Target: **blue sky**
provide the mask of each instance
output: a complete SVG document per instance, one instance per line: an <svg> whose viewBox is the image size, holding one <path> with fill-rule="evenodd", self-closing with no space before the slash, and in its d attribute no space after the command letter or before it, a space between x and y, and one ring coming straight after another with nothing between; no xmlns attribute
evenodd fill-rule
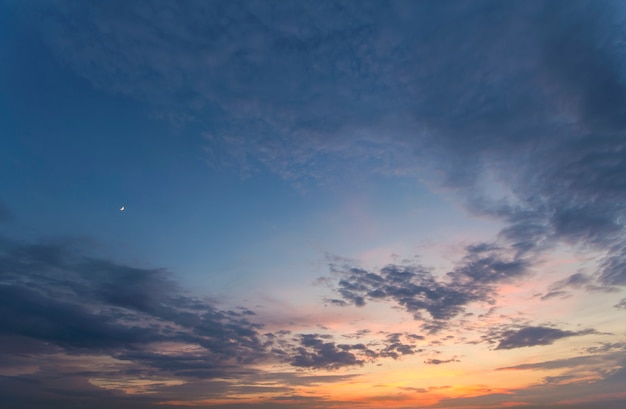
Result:
<svg viewBox="0 0 626 409"><path fill-rule="evenodd" d="M618 408L624 405L626 245L624 230L626 195L626 109L625 8L615 1L498 2L372 1L281 2L277 1L183 1L90 2L62 1L0 1L0 214L0 394L12 408L67 407L331 408L335 407L538 408Z"/></svg>

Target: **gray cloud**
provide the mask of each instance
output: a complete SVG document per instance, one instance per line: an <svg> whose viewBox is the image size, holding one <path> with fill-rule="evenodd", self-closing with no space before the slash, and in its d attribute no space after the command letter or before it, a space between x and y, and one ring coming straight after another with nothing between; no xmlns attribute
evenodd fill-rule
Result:
<svg viewBox="0 0 626 409"><path fill-rule="evenodd" d="M356 357L350 350L368 350L363 344L351 345L337 345L333 342L324 342L318 335L312 334L305 334L300 336L300 347L297 348L297 353L291 362L292 366L311 368L323 368L336 369L344 366L363 365L364 361Z"/></svg>
<svg viewBox="0 0 626 409"><path fill-rule="evenodd" d="M510 256L510 251L487 243L467 246L466 254L459 262L454 270L448 273L441 279L421 265L389 265L382 268L377 272L373 272L346 264L341 265L330 264L331 272L339 277L336 289L343 299L333 303L338 306L354 305L363 306L366 302L389 301L399 304L417 320L425 321L421 328L431 333L435 333L447 328L448 321L463 313L467 305L477 302L492 303L497 295L497 285L516 281L529 276L530 262L528 258L521 258L516 255Z"/></svg>
<svg viewBox="0 0 626 409"><path fill-rule="evenodd" d="M568 292L564 291L551 291L541 296L541 300L545 301L554 298L567 298L570 296Z"/></svg>
<svg viewBox="0 0 626 409"><path fill-rule="evenodd" d="M378 300L393 301L421 320L428 313L426 328L438 331L473 302L491 302L499 284L527 277L535 254L562 242L585 250L605 250L597 281L604 286L625 286L624 215L626 199L626 161L624 136L626 96L625 57L617 39L624 37L623 14L615 3L591 1L549 2L390 2L254 3L233 1L88 3L77 1L44 3L45 11L29 20L29 26L40 27L50 48L68 67L99 89L149 102L158 113L175 121L202 121L212 164L237 163L248 173L264 167L295 183L330 180L353 162L376 173L413 175L427 167L442 172L440 183L454 188L470 211L505 221L497 247L479 246L468 248L466 258L443 279L422 268L391 267L377 272L342 269L338 289L341 298L330 303L360 305ZM165 271L133 268L69 253L63 248L43 245L5 248L0 261L3 296L0 307L17 315L1 317L6 333L38 339L72 350L122 350L127 358L165 368L169 365L189 374L199 365L211 377L211 365L231 358L245 362L262 358L263 344L257 327L238 312L222 310L180 292ZM152 339L197 343L210 353L202 358L163 358L132 350ZM542 327L532 327L508 332L497 347L525 346L582 334ZM302 345L304 362L349 362L354 351L320 339L321 344ZM482 183L490 176L510 193L493 200ZM597 288L569 278L563 288ZM561 289L553 289L545 297L564 295Z"/></svg>
<svg viewBox="0 0 626 409"><path fill-rule="evenodd" d="M575 332L546 327L527 327L516 330L512 330L506 331L500 335L501 337L496 348L497 350L536 346L543 345L549 345L560 339L568 337L586 335L595 333L595 331L590 329Z"/></svg>
<svg viewBox="0 0 626 409"><path fill-rule="evenodd" d="M388 266L380 270L378 274L369 272L360 268L349 267L339 271L342 277L338 283L338 291L345 300L357 306L363 306L366 301L391 300L396 302L415 315L416 319L421 319L420 311L426 311L434 319L451 319L462 311L464 306L470 302L486 298L486 294L478 289L462 287L460 283L456 282L449 283L437 281L430 272L424 270L420 267L410 266Z"/></svg>
<svg viewBox="0 0 626 409"><path fill-rule="evenodd" d="M600 282L605 285L618 285L622 286L626 285L626 246L620 247L622 248L612 249L609 256L605 258L601 267Z"/></svg>
<svg viewBox="0 0 626 409"><path fill-rule="evenodd" d="M84 256L62 244L23 244L5 240L0 247L0 313L0 335L26 337L59 346L69 353L78 354L103 353L181 375L194 376L194 370L204 371L202 376L218 376L229 370L229 364L253 362L267 357L264 337L259 334L259 325L248 321L249 313L229 310L221 310L205 300L187 295L171 280L169 273L159 269L142 269ZM175 342L199 347L202 353L167 355L151 352L151 345L161 342Z"/></svg>
<svg viewBox="0 0 626 409"><path fill-rule="evenodd" d="M581 288L586 285L592 282L592 277L581 273L576 273L564 279L556 282L550 286L550 290L556 291L561 290L565 288Z"/></svg>
<svg viewBox="0 0 626 409"><path fill-rule="evenodd" d="M59 354L81 357L108 356L125 365L115 368L116 377L155 379L155 388L161 397L166 397L168 389L157 380L163 377L184 379L191 389L197 382L209 382L216 387L215 392L205 391L203 396L222 396L226 391L253 391L236 386L244 383L214 384L220 379L236 379L261 378L268 375L251 368L252 363L287 363L297 368L332 369L362 365L385 359L400 359L423 351L414 345L425 338L421 335L406 333L377 334L369 345L358 340L371 334L367 329L346 335L345 339L356 338L356 342L335 342L326 334L293 334L289 331L262 332L262 325L249 321L254 312L242 307L232 310L219 308L210 301L185 293L166 270L134 267L86 255L72 246L70 242L24 243L0 239L0 352L0 360L10 368L38 368L39 362L46 362ZM110 376L109 370L92 369L78 373L57 373L53 377L80 380ZM40 367L34 374L19 378L11 377L11 382L26 380L40 383L42 391L50 381L44 378ZM175 352L162 351L163 344L178 345Z"/></svg>
<svg viewBox="0 0 626 409"><path fill-rule="evenodd" d="M414 354L423 351L420 349L416 349L413 343L416 341L424 339L424 337L413 334L392 333L387 335L382 349L378 351L378 357L389 357L395 359L397 359L402 356ZM402 337L403 337L407 340L403 342Z"/></svg>
<svg viewBox="0 0 626 409"><path fill-rule="evenodd" d="M557 297L566 298L571 295L565 290L570 289L582 289L588 292L597 292L612 293L621 291L616 287L609 284L616 284L608 280L604 280L599 274L592 275L581 273L575 273L564 279L554 282L548 289L548 293L541 296L542 301Z"/></svg>
<svg viewBox="0 0 626 409"><path fill-rule="evenodd" d="M366 363L386 358L390 358L395 360L422 352L424 349L417 349L415 343L423 339L422 336L406 333L391 333L385 335L384 339L379 342L363 343L336 343L330 336L318 334L301 334L296 339L296 343L289 346L291 350L288 355L290 364L296 367L336 369L349 366L361 366ZM350 335L344 338L356 338ZM357 335L357 339L361 336Z"/></svg>

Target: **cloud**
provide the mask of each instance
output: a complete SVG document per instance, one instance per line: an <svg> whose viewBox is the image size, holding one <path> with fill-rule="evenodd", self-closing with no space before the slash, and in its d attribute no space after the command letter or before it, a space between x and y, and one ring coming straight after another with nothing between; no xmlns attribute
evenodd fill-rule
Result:
<svg viewBox="0 0 626 409"><path fill-rule="evenodd" d="M613 307L617 308L626 309L626 298L624 298Z"/></svg>
<svg viewBox="0 0 626 409"><path fill-rule="evenodd" d="M337 346L334 342L324 342L318 335L312 334L305 334L300 336L300 347L297 348L297 352L290 364L297 367L337 369L346 366L363 365L364 361L356 357L350 350L368 349L362 344L352 345L341 345Z"/></svg>
<svg viewBox="0 0 626 409"><path fill-rule="evenodd" d="M436 359L429 359L423 362L426 364L429 365L439 365L454 362L459 362L461 361L455 358L451 358L451 359L444 360Z"/></svg>
<svg viewBox="0 0 626 409"><path fill-rule="evenodd" d="M392 333L387 335L384 343L384 347L378 351L378 357L388 357L396 359L406 355L412 355L422 351L422 349L416 349L414 342L420 340L424 340L423 336L412 334ZM403 343L402 337L405 339Z"/></svg>
<svg viewBox="0 0 626 409"><path fill-rule="evenodd" d="M262 360L266 355L263 336L259 334L259 325L248 321L249 314L231 310L221 310L206 300L185 294L164 270L136 268L85 256L63 244L26 244L4 240L0 249L0 292L2 296L0 300L0 335L26 337L59 346L70 354L106 354L152 367L192 376L191 369L202 369L207 374L219 375L231 365ZM182 351L192 346L193 353L162 354L157 350L162 343L179 343Z"/></svg>
<svg viewBox="0 0 626 409"><path fill-rule="evenodd" d="M497 289L499 285L518 281L530 274L530 261L492 244L483 243L466 247L466 254L457 264L456 268L440 279L425 267L418 265L400 265L390 264L374 272L345 263L341 265L330 263L331 273L338 277L335 290L343 298L332 304L339 306L354 305L358 307L363 306L368 302L385 301L396 303L412 314L416 320L424 321L423 328L431 333L435 333L447 327L448 322L463 313L468 305L479 302L492 304L497 296Z"/></svg>
<svg viewBox="0 0 626 409"><path fill-rule="evenodd" d="M327 334L295 334L287 330L262 331L263 324L250 321L258 316L246 308L226 309L217 307L214 302L186 293L167 270L135 267L88 255L74 247L71 241L27 243L4 239L0 243L0 347L0 360L13 381L26 380L48 385L45 371L51 371L51 377L76 380L95 379L112 389L134 388L142 393L156 393L164 399L176 389L162 379L177 382L177 388L190 388L186 393L199 399L222 397L232 393L253 392L245 386L245 379L261 379L270 375L253 367L258 364L286 364L299 368L336 370L341 368L358 367L385 359L398 359L420 353L415 343L425 340L422 335L407 333L373 333L365 328L343 337L351 342L336 342ZM67 372L62 364L78 358L86 362L84 369ZM324 382L323 378L296 379L294 374L293 385L309 382ZM207 382L209 388L193 394L191 390ZM95 360L108 363L92 368L91 363ZM225 379L239 379L219 385ZM142 379L135 387L132 379ZM278 386L276 391L291 391ZM88 393L91 388L77 388Z"/></svg>
<svg viewBox="0 0 626 409"><path fill-rule="evenodd" d="M581 288L592 281L592 277L581 273L576 273L562 280L560 280L551 285L550 288L551 290L556 291L561 290L565 288L577 288L575 289Z"/></svg>
<svg viewBox="0 0 626 409"><path fill-rule="evenodd" d="M510 349L543 345L549 345L560 339L568 337L586 335L596 333L591 329L574 332L575 331L566 331L555 328L543 327L526 327L518 330L512 330L502 333L498 344L495 350Z"/></svg>
<svg viewBox="0 0 626 409"><path fill-rule="evenodd" d="M413 313L417 319L421 319L421 311L427 311L433 319L451 319L462 311L464 306L470 302L482 299L486 297L480 290L469 288L463 288L460 283L453 282L449 283L437 281L430 272L416 266L395 266L391 265L382 269L376 274L359 268L349 267L338 271L341 277L338 283L338 292L345 300L357 306L363 306L367 301L388 300L395 301L409 312Z"/></svg>
<svg viewBox="0 0 626 409"><path fill-rule="evenodd" d="M371 341L367 344L361 343L337 343L331 340L332 336L317 334L301 334L296 338L297 344L292 344L286 349L292 349L288 354L290 364L294 367L336 369L352 366L361 366L367 363L372 363L385 358L390 358L395 360L422 352L424 350L416 348L415 342L425 339L417 334L401 333L388 333L381 341ZM370 333L359 332L363 335L356 335L357 340L360 336ZM355 338L355 336L349 335L343 338Z"/></svg>

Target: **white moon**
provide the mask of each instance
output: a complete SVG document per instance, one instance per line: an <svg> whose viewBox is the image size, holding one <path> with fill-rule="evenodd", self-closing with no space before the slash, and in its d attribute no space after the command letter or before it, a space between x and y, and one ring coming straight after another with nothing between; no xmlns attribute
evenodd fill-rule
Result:
<svg viewBox="0 0 626 409"><path fill-rule="evenodd" d="M124 211L125 210L125 206L121 206L119 210L122 211Z"/></svg>

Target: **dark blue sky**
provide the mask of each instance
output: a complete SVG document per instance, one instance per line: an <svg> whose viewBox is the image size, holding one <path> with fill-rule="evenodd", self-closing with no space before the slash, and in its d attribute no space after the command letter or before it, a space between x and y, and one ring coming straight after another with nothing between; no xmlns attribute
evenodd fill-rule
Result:
<svg viewBox="0 0 626 409"><path fill-rule="evenodd" d="M619 1L172 1L4 1L0 2L0 400L17 409L41 407L140 408L188 406L234 408L427 407L620 408L624 406L626 246L626 7Z"/></svg>

